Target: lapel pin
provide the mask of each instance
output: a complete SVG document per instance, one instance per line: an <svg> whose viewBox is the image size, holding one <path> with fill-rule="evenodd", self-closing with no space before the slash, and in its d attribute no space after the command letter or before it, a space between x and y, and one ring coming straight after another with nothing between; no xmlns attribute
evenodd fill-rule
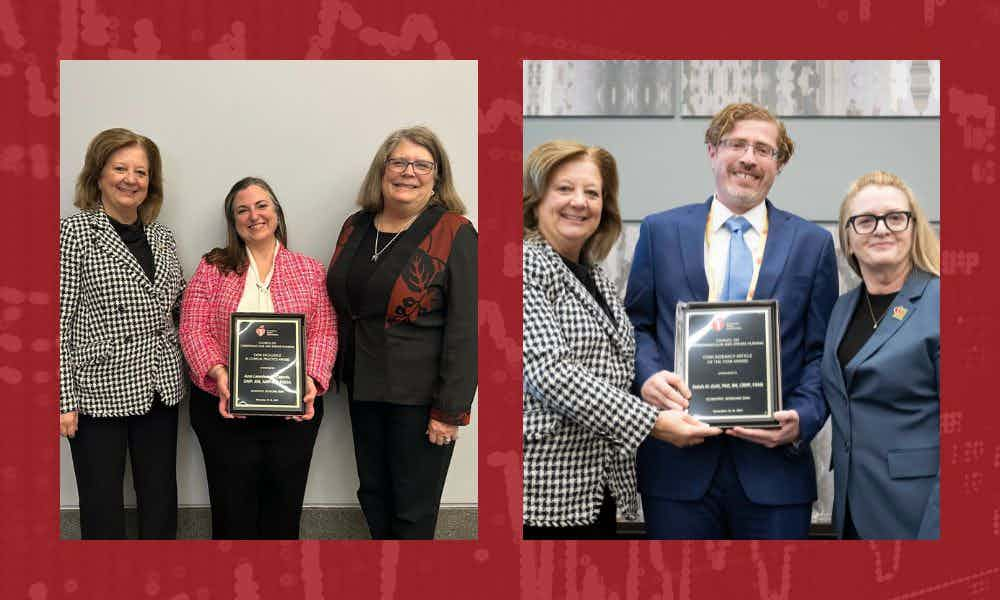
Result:
<svg viewBox="0 0 1000 600"><path fill-rule="evenodd" d="M902 306L895 306L893 310L892 316L897 320L903 320L909 310Z"/></svg>

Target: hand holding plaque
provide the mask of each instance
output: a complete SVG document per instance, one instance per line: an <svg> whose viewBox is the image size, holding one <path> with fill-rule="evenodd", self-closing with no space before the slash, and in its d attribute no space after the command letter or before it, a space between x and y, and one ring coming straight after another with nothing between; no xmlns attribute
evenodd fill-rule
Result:
<svg viewBox="0 0 1000 600"><path fill-rule="evenodd" d="M678 410L662 410L657 417L651 435L659 440L667 442L679 447L693 446L704 442L705 438L714 436L723 432L720 428L707 425L689 414Z"/></svg>
<svg viewBox="0 0 1000 600"><path fill-rule="evenodd" d="M229 390L230 396L228 408L234 416L247 415L300 416L306 414L305 398L307 387L305 371L305 315L299 314L248 313L233 313L231 317Z"/></svg>
<svg viewBox="0 0 1000 600"><path fill-rule="evenodd" d="M655 407L667 410L683 410L687 408L691 393L686 384L677 374L665 370L661 370L647 378L640 389L640 396L648 403Z"/></svg>
<svg viewBox="0 0 1000 600"><path fill-rule="evenodd" d="M791 410L776 411L774 415L779 424L778 428L759 428L735 427L725 430L731 436L736 437L771 448L794 442L800 438L799 417L797 411Z"/></svg>
<svg viewBox="0 0 1000 600"><path fill-rule="evenodd" d="M688 412L707 424L721 427L770 428L782 427L776 415L782 407L780 365L780 338L778 324L778 302L773 300L742 302L700 302L678 303L676 312L675 367L678 376L687 383L690 391Z"/></svg>

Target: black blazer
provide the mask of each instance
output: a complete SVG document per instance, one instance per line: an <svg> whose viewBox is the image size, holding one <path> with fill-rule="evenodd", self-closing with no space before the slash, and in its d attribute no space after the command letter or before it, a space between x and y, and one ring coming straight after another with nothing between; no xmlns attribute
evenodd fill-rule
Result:
<svg viewBox="0 0 1000 600"><path fill-rule="evenodd" d="M353 261L366 229L372 225L374 213L361 211L349 217L343 225L327 275L327 290L338 317L339 340L350 340L354 350L354 371L352 394L354 401L381 401L402 405L431 405L431 417L450 424L466 424L477 385L477 233L468 219L432 205L396 240L397 248L380 263L366 286L364 307L356 314L351 311L346 282ZM343 380L345 353L339 353L333 374L338 384Z"/></svg>

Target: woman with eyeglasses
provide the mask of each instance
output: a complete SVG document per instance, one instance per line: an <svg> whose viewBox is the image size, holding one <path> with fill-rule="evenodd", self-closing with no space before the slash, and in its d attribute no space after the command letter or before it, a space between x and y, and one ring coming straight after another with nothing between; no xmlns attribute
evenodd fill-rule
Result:
<svg viewBox="0 0 1000 600"><path fill-rule="evenodd" d="M852 269L863 279L861 285L839 298L830 319L822 365L823 388L833 421L833 463L835 482L833 524L839 537L850 539L931 539L939 537L940 295L939 242L909 187L897 176L876 170L854 181L841 205L839 224L840 245Z"/></svg>
<svg viewBox="0 0 1000 600"><path fill-rule="evenodd" d="M422 126L393 131L377 150L357 197L362 210L350 216L343 225L327 275L327 291L338 316L341 346L334 372L336 381L346 383L359 479L358 497L373 539L433 539L441 495L460 426L468 424L477 382L477 234L454 187L452 169L443 145L432 131Z"/></svg>

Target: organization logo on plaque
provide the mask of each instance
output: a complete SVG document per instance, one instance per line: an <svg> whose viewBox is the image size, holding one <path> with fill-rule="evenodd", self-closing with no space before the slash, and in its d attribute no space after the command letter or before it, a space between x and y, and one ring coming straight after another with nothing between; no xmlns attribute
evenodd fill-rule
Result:
<svg viewBox="0 0 1000 600"><path fill-rule="evenodd" d="M262 415L283 416L304 414L305 376L305 315L299 314L252 313L233 313L231 317L230 348L230 392L229 411L235 415Z"/></svg>
<svg viewBox="0 0 1000 600"><path fill-rule="evenodd" d="M776 300L740 302L698 302L678 303L676 311L675 371L687 384L691 391L688 412L707 424L720 427L740 426L762 428L779 427L773 413L782 409L778 304Z"/></svg>

